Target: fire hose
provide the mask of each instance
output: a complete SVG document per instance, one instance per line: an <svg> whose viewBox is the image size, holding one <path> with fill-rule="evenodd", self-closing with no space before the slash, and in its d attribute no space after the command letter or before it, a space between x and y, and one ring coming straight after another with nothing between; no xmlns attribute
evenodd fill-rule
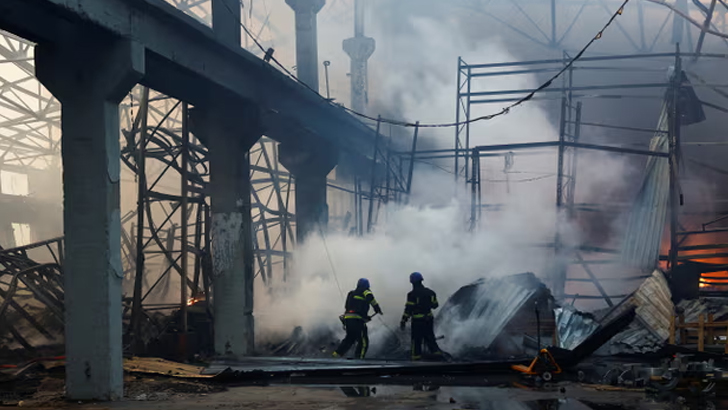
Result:
<svg viewBox="0 0 728 410"><path fill-rule="evenodd" d="M346 330L345 314L343 314L339 316L339 318L342 324L343 329ZM370 322L373 318L379 314L380 313L374 313L374 315L370 316L363 320L367 323Z"/></svg>

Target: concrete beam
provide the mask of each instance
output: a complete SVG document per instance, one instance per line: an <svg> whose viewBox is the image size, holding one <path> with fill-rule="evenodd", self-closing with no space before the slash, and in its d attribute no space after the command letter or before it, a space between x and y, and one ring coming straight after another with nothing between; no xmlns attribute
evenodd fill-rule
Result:
<svg viewBox="0 0 728 410"><path fill-rule="evenodd" d="M66 397L76 400L113 400L123 397L121 285L123 274L121 263L121 234L119 188L120 174L119 112L118 104L144 74L144 50L137 44L110 38L90 37L77 37L65 47L37 46L35 52L37 77L62 104L62 143L65 247L65 291Z"/></svg>
<svg viewBox="0 0 728 410"><path fill-rule="evenodd" d="M210 192L212 219L211 235L212 243L213 276L214 342L216 354L234 359L253 354L254 347L253 286L254 282L253 235L251 208L251 193L249 150L261 136L261 130L259 112L257 108L220 93L213 96L207 104L195 108L192 112L193 132L208 142L210 161Z"/></svg>
<svg viewBox="0 0 728 410"><path fill-rule="evenodd" d="M241 48L220 42L212 30L162 0L3 0L0 4L0 28L7 30L41 44L56 45L69 41L67 33L79 30L95 36L99 31L120 38L133 39L146 49L146 71L141 83L176 98L198 105L204 102L208 89L218 87L228 90L239 98L247 100L261 107L261 118L264 134L280 142L305 140L314 143L327 143L367 158L373 150L374 138L373 130L339 107L329 103L286 76L275 68Z"/></svg>

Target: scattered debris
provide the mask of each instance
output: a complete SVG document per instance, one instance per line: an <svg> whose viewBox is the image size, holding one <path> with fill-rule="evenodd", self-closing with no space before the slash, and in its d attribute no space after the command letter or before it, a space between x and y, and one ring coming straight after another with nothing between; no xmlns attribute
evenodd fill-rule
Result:
<svg viewBox="0 0 728 410"><path fill-rule="evenodd" d="M0 281L7 286L0 287L0 349L0 357L18 361L26 360L43 355L62 354L63 344L64 306L61 261L62 237L19 247L7 249L0 248ZM54 262L44 263L38 262L35 257L49 254Z"/></svg>
<svg viewBox="0 0 728 410"><path fill-rule="evenodd" d="M471 359L479 359L500 357L523 356L536 353L538 349L526 351L526 336L535 339L543 336L542 345L549 345L553 336L555 324L553 310L556 306L550 290L531 272L497 278L482 279L461 288L448 299L436 317L436 330L438 334L445 334L444 347L456 357L467 357Z"/></svg>
<svg viewBox="0 0 728 410"><path fill-rule="evenodd" d="M555 314L558 338L558 347L569 350L573 349L589 337L599 327L599 323L591 314L580 312L570 305L555 309Z"/></svg>
<svg viewBox="0 0 728 410"><path fill-rule="evenodd" d="M609 320L616 315L625 310L636 306L636 320L625 330L613 338L608 346L599 353L604 355L649 353L658 351L664 346L669 337L670 324L674 313L674 307L669 285L663 273L656 269L651 276L643 282L635 292L607 313L601 320Z"/></svg>

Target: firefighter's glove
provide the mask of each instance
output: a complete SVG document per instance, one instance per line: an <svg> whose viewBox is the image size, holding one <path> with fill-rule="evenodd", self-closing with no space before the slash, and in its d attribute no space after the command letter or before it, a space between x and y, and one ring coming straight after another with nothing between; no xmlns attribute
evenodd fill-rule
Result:
<svg viewBox="0 0 728 410"><path fill-rule="evenodd" d="M401 321L400 324L400 328L403 332L406 328L406 323L405 321Z"/></svg>

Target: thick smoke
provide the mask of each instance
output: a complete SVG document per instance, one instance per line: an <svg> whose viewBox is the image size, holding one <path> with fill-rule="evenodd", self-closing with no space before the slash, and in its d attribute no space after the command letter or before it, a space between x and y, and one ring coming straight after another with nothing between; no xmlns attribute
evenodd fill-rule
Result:
<svg viewBox="0 0 728 410"><path fill-rule="evenodd" d="M360 238L336 232L311 238L296 250L290 281L256 297L256 309L259 337L265 337L271 331L288 333L297 324L310 331L324 327L340 331L337 316L343 312L343 298L361 276L368 278L385 314L383 319L390 329L398 324L410 286L408 279L409 272L420 271L425 276L427 285L437 292L442 304L458 288L476 279L532 271L546 282L555 262L552 249L534 245L552 242L557 222L555 202L556 152L552 150L533 155L516 155L508 172L504 172L505 160L503 156L482 159L485 202L500 205L499 212L485 214L478 230L469 232L470 194L462 178L456 183L452 161L423 160L417 163L409 206L392 205L382 207L373 233ZM456 27L457 23L445 24L430 17L414 16L402 21L411 29L378 44L378 57L371 62L371 105L385 114L410 119L451 122L455 113L456 67L458 55L467 61L482 63L516 60L498 37L487 38L477 44L467 41ZM514 143L556 140L559 132L540 103L529 103L496 120L474 125L471 131L471 145ZM539 84L536 78L527 76L503 77L495 84L479 83L480 90L533 88ZM424 145L433 148L453 148L454 129L433 130L423 130ZM378 337L386 336L390 330L375 321L372 326L372 345L376 347ZM619 173L622 167L608 165L599 174L605 182ZM574 227L562 224L565 241L577 242L578 234ZM477 107L473 115L495 111L501 106Z"/></svg>

